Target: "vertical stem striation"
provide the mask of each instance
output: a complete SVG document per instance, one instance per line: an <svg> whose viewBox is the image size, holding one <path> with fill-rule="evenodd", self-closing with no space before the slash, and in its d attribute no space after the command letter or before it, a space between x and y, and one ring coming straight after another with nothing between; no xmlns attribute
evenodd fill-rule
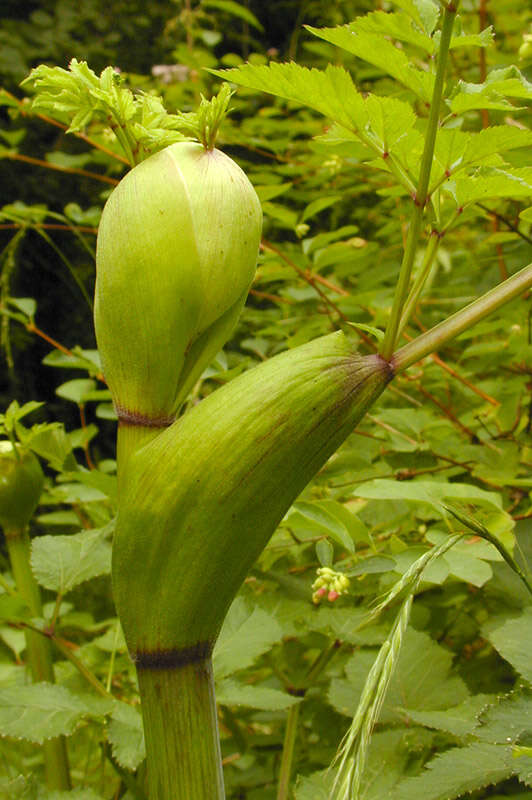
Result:
<svg viewBox="0 0 532 800"><path fill-rule="evenodd" d="M30 563L30 539L26 529L13 528L4 530L8 553L14 578L18 591L34 616L42 618L42 607L39 587L31 570ZM57 737L43 742L44 761L47 787L53 790L67 790L71 788L65 737ZM37 632L27 630L25 634L28 658L33 680L37 682L45 681L53 683L55 679L52 658L50 640Z"/></svg>
<svg viewBox="0 0 532 800"><path fill-rule="evenodd" d="M288 800L289 796L290 780L293 766L295 747L297 736L300 707L301 703L297 703L289 709L285 731L282 758L278 784L277 800Z"/></svg>
<svg viewBox="0 0 532 800"><path fill-rule="evenodd" d="M449 2L445 8L435 80L426 134L417 190L414 199L414 207L396 289L391 313L386 330L381 352L383 359L389 360L394 350L404 302L407 294L418 241L422 227L424 211L428 195L428 191L434 148L439 121L439 116L445 76L448 52L458 3Z"/></svg>
<svg viewBox="0 0 532 800"><path fill-rule="evenodd" d="M150 800L224 800L224 789L211 658L209 657L174 666L159 666L153 660L153 666L136 663L142 704L147 756L149 793Z"/></svg>

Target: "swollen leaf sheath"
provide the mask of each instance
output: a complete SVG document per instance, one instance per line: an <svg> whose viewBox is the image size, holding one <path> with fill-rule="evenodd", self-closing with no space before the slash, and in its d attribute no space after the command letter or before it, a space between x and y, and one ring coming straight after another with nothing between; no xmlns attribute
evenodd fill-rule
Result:
<svg viewBox="0 0 532 800"><path fill-rule="evenodd" d="M104 209L98 233L95 305L95 330L103 368L120 419L143 419L151 425L171 419L194 381L227 340L243 306L255 270L262 222L260 203L249 180L237 164L219 150L205 150L199 143L181 142L164 149L137 165L112 192Z"/></svg>
<svg viewBox="0 0 532 800"><path fill-rule="evenodd" d="M114 595L131 654L140 661L180 659L178 653L197 648L208 654L234 594L290 505L319 468L347 436L392 377L391 367L378 356L360 356L340 331L277 356L218 389L135 454L127 465L113 552Z"/></svg>

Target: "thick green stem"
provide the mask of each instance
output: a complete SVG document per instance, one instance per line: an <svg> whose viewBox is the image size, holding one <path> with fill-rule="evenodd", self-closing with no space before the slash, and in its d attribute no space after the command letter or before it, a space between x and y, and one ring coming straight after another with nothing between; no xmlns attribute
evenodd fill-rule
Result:
<svg viewBox="0 0 532 800"><path fill-rule="evenodd" d="M121 477L123 474L128 460L135 451L156 437L164 428L153 426L134 425L121 423L118 428L117 441L117 457L119 488L121 484Z"/></svg>
<svg viewBox="0 0 532 800"><path fill-rule="evenodd" d="M224 800L223 780L211 659L209 657L173 667L137 665L137 671L141 696L147 756L149 795L150 800Z"/></svg>
<svg viewBox="0 0 532 800"><path fill-rule="evenodd" d="M42 617L42 606L39 588L30 567L30 540L26 530L14 528L4 532L13 575L18 591L34 616ZM47 788L55 790L67 790L71 788L66 744L64 736L44 741L43 750ZM39 633L27 630L25 634L29 664L34 682L54 682L54 674L50 642L46 637Z"/></svg>
<svg viewBox="0 0 532 800"><path fill-rule="evenodd" d="M433 352L437 351L443 345L470 328L503 305L522 294L527 289L532 287L532 263L527 266L482 296L417 338L398 350L390 359L390 363L396 373L402 372L416 362Z"/></svg>
<svg viewBox="0 0 532 800"><path fill-rule="evenodd" d="M389 360L394 350L405 299L407 294L418 241L422 227L424 211L426 203L435 143L438 127L441 101L443 92L448 52L458 3L448 3L445 9L434 85L417 190L414 199L414 207L396 289L391 313L386 330L381 352L382 358Z"/></svg>
<svg viewBox="0 0 532 800"><path fill-rule="evenodd" d="M277 800L288 800L289 796L290 781L294 757L295 746L296 742L300 707L300 702L289 708L283 745L283 750L280 770L278 783Z"/></svg>

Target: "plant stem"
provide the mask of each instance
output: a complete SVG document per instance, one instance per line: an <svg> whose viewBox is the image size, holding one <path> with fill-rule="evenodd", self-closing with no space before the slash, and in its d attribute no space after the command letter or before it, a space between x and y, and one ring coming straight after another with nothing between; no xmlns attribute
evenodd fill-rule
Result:
<svg viewBox="0 0 532 800"><path fill-rule="evenodd" d="M292 706L289 710L286 724L281 764L278 783L277 800L288 800L290 783L295 747L301 702Z"/></svg>
<svg viewBox="0 0 532 800"><path fill-rule="evenodd" d="M39 587L31 570L30 563L30 540L26 529L13 528L4 530L7 548L13 574L18 591L34 616L42 617L42 607ZM71 788L66 744L64 736L46 740L43 744L44 761L47 787L52 790L67 790ZM27 630L25 634L29 665L35 682L47 681L53 683L55 679L54 674L50 642L47 638L39 633Z"/></svg>
<svg viewBox="0 0 532 800"><path fill-rule="evenodd" d="M532 286L532 263L515 274L479 298L395 352L391 358L390 362L396 374L403 371L416 362L435 351L448 342L505 304L518 296Z"/></svg>
<svg viewBox="0 0 532 800"><path fill-rule="evenodd" d="M117 437L117 453L118 475L119 486L121 485L123 476L127 462L134 452L157 436L165 428L153 427L147 427L140 425L132 425L119 423Z"/></svg>
<svg viewBox="0 0 532 800"><path fill-rule="evenodd" d="M432 231L425 253L423 263L418 276L414 283L406 300L398 328L396 338L397 340L408 323L417 303L427 279L437 251L440 239L436 232Z"/></svg>
<svg viewBox="0 0 532 800"><path fill-rule="evenodd" d="M149 800L224 800L223 779L211 658L206 658L171 667L137 665L147 752Z"/></svg>
<svg viewBox="0 0 532 800"><path fill-rule="evenodd" d="M295 747L297 736L297 729L302 701L292 706L289 710L286 725L278 784L277 800L288 800L290 781L293 766ZM309 687L313 684L342 645L340 641L334 640L326 649L321 652L309 669L304 681L305 687ZM308 688L304 688L298 692L303 698Z"/></svg>
<svg viewBox="0 0 532 800"><path fill-rule="evenodd" d="M424 211L428 195L428 189L436 136L439 122L439 115L446 69L447 59L458 3L448 3L445 9L439 49L438 60L427 128L417 190L414 199L414 207L406 244L394 297L392 309L386 330L381 352L382 358L389 360L394 350L397 339L397 334L405 299L407 294L418 241L422 227Z"/></svg>

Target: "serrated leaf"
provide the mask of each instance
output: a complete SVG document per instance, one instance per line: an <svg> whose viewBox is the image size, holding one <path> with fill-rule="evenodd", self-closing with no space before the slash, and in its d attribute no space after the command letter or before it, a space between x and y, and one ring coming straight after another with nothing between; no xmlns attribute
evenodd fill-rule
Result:
<svg viewBox="0 0 532 800"><path fill-rule="evenodd" d="M481 727L475 731L475 736L482 741L495 744L517 743L522 736L532 732L532 698L528 695L515 694L508 697L496 698L495 702L482 713L480 717Z"/></svg>
<svg viewBox="0 0 532 800"><path fill-rule="evenodd" d="M528 682L532 682L532 608L526 607L519 616L512 617L508 616L494 617L483 626L483 634L504 659L508 661L516 671L522 675Z"/></svg>
<svg viewBox="0 0 532 800"><path fill-rule="evenodd" d="M532 131L507 125L489 127L479 132L469 134L469 140L463 156L463 163L468 164L481 163L481 160L494 154L498 154L518 148L530 146L532 142Z"/></svg>
<svg viewBox="0 0 532 800"><path fill-rule="evenodd" d="M404 638L395 672L392 678L381 712L380 721L386 723L403 721L411 710L444 710L465 700L468 696L468 690L460 677L451 673L453 655L435 642L425 633L409 629ZM329 700L335 709L343 714L351 715L355 713L366 677L375 658L375 651L360 650L347 663L345 669L347 681L335 679L330 683Z"/></svg>
<svg viewBox="0 0 532 800"><path fill-rule="evenodd" d="M212 70L212 72L225 80L247 88L267 92L312 108L341 124L349 130L357 130L365 124L366 118L363 98L356 89L348 72L341 67L330 65L323 71L314 68L310 69L294 63L272 64L258 66L247 64L228 70Z"/></svg>
<svg viewBox="0 0 532 800"><path fill-rule="evenodd" d="M109 526L103 528L84 531L77 534L39 537L32 541L31 565L34 575L41 586L64 595L74 587L94 577L111 573L111 546L108 540Z"/></svg>
<svg viewBox="0 0 532 800"><path fill-rule="evenodd" d="M252 664L254 660L267 651L282 638L283 632L277 621L262 609L255 608L250 614L246 602L238 596L230 608L223 625L213 653L213 668L216 679L220 680L231 674Z"/></svg>
<svg viewBox="0 0 532 800"><path fill-rule="evenodd" d="M484 695L480 694L469 698L457 705L443 711L407 711L408 717L411 721L424 726L447 732L459 738L476 732L480 725L479 716L482 710L494 700L495 695Z"/></svg>
<svg viewBox="0 0 532 800"><path fill-rule="evenodd" d="M408 13L421 28L430 36L435 28L439 17L440 11L438 4L435 0L392 0L393 4L401 8Z"/></svg>
<svg viewBox="0 0 532 800"><path fill-rule="evenodd" d="M421 775L407 778L399 783L394 791L394 800L410 800L414 797L421 797L425 800L453 800L468 792L477 791L491 784L496 784L514 774L515 764L511 748L495 745L475 743L462 748L454 748L437 756L430 761Z"/></svg>
<svg viewBox="0 0 532 800"><path fill-rule="evenodd" d="M449 190L453 195L458 206L461 207L491 198L512 197L532 197L532 166L512 169L483 168L477 175L465 177L458 176L455 180L444 184L444 188Z"/></svg>
<svg viewBox="0 0 532 800"><path fill-rule="evenodd" d="M394 78L426 102L430 102L434 81L433 75L427 72L423 72L413 65L404 51L397 48L392 42L378 34L365 32L363 26L363 17L361 22L357 21L343 26L319 29L306 26L309 31L316 36L355 55L365 61L377 67Z"/></svg>
<svg viewBox="0 0 532 800"><path fill-rule="evenodd" d="M484 83L469 83L462 81L458 82L456 92L451 99L450 106L453 113L460 114L470 110L483 108L504 110L508 108L516 108L506 98L531 100L532 96L532 85L514 65L504 68L491 70Z"/></svg>
<svg viewBox="0 0 532 800"><path fill-rule="evenodd" d="M282 711L298 703L302 700L279 690L266 687L242 684L234 680L226 679L216 684L216 697L219 704L231 706L243 706L268 711Z"/></svg>
<svg viewBox="0 0 532 800"><path fill-rule="evenodd" d="M455 49L461 47L468 47L472 46L479 47L488 47L493 43L494 37L494 31L491 25L478 33L469 34L462 32L458 33L452 36L449 47L451 49Z"/></svg>
<svg viewBox="0 0 532 800"><path fill-rule="evenodd" d="M68 736L72 734L83 719L92 718L101 718L111 710L114 702L99 698L75 694L65 687L47 683L35 683L28 685L0 689L0 735L42 744L45 740L62 735Z"/></svg>
<svg viewBox="0 0 532 800"><path fill-rule="evenodd" d="M107 736L112 748L112 753L117 762L123 767L130 770L135 770L146 756L142 716L136 708L124 702L117 702L113 708L107 730Z"/></svg>
<svg viewBox="0 0 532 800"><path fill-rule="evenodd" d="M388 13L380 10L363 15L351 24L351 28L360 33L380 34L402 42L406 42L419 48L430 54L434 51L434 44L433 39L418 27L414 27L410 18L405 13Z"/></svg>

